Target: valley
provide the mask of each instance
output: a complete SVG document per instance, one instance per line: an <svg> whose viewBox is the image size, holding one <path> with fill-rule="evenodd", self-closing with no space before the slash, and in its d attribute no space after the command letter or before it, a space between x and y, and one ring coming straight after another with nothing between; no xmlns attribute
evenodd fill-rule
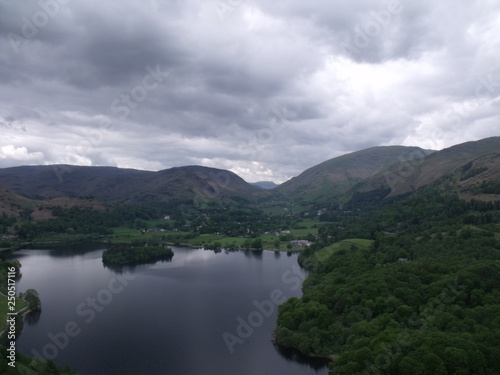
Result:
<svg viewBox="0 0 500 375"><path fill-rule="evenodd" d="M435 151L399 146L377 147L359 151L326 161L275 187L269 183L249 184L231 171L197 166L179 167L156 172L105 167L53 166L29 166L0 169L0 247L4 255L16 249L93 244L117 250L103 255L121 266L150 256L176 262L177 255L166 254L166 247L190 247L199 254L229 254L241 252L259 257L263 250L274 250L277 258L283 252L295 257L308 275L302 286L303 295L293 296L277 308L273 337L279 347L312 357L328 358L331 374L455 374L462 373L493 374L500 371L496 341L500 333L496 312L499 308L500 228L500 136Z"/></svg>

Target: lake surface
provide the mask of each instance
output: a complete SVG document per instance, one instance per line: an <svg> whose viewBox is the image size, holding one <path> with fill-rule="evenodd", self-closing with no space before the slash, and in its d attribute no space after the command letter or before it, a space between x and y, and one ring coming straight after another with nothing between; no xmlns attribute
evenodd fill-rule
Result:
<svg viewBox="0 0 500 375"><path fill-rule="evenodd" d="M297 254L243 251L215 253L201 249L175 248L172 261L118 269L104 268L101 259L102 250L21 250L13 256L21 261L23 275L16 286L19 293L33 287L39 292L42 303L42 314L26 319L23 331L17 342L17 349L24 353L52 359L59 365L67 365L84 375L149 375L153 374L186 375L216 374L221 375L306 374L329 374L324 363L297 356L294 352L282 350L273 344L272 333L276 323L277 304L289 297L301 295L300 285L306 273L297 266Z"/></svg>

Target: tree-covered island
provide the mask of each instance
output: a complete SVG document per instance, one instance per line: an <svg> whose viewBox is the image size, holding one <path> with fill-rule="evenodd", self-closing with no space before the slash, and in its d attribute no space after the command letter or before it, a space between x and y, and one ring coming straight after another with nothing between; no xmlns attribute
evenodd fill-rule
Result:
<svg viewBox="0 0 500 375"><path fill-rule="evenodd" d="M174 254L170 248L166 247L142 245L140 246L128 244L113 244L103 252L102 259L104 264L113 265L120 265L132 263L141 263L154 262L160 260L170 260Z"/></svg>

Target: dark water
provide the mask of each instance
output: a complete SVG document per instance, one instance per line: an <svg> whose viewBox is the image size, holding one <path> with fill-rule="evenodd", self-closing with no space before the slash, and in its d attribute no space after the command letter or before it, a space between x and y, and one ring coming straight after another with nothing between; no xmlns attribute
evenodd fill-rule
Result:
<svg viewBox="0 0 500 375"><path fill-rule="evenodd" d="M300 285L305 273L297 267L297 256L270 252L215 252L195 249L174 248L175 255L172 261L115 270L102 267L101 250L86 251L24 250L15 254L22 264L22 277L17 286L19 292L34 287L40 294L43 309L41 315L29 317L17 342L17 349L27 354L53 359L58 365L68 365L83 375L149 375L153 374L190 375L213 374L223 375L302 374L328 374L324 363L312 362L272 345L272 334L276 321L277 304L287 298L301 295Z"/></svg>

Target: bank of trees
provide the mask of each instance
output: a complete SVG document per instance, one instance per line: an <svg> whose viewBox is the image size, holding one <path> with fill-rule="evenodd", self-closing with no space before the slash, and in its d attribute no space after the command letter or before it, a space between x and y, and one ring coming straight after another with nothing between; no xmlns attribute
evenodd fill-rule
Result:
<svg viewBox="0 0 500 375"><path fill-rule="evenodd" d="M9 366L8 353L7 348L0 346L0 374L5 375L34 374L39 375L79 375L75 372L66 367L61 368L55 365L53 361L40 361L29 357L19 352L16 352L16 367Z"/></svg>
<svg viewBox="0 0 500 375"><path fill-rule="evenodd" d="M392 206L325 227L320 232L320 243L301 253L299 261L313 272L304 283L304 297L291 299L280 307L276 337L280 344L309 354L338 356L333 366L333 374L494 374L500 372L500 349L497 344L500 333L500 243L499 239L500 203L468 202L428 190L415 197L403 199ZM327 253L320 248L347 237L362 237L375 240L371 247L358 247L344 248ZM479 218L472 226L472 218Z"/></svg>
<svg viewBox="0 0 500 375"><path fill-rule="evenodd" d="M237 204L227 204L221 205L211 204L202 209L184 205L174 206L160 203L156 205L123 205L111 206L105 209L74 207L70 208L54 207L48 207L55 217L45 220L35 221L31 220L31 211L27 213L25 219L14 221L7 217L0 221L0 225L9 225L21 240L35 240L62 234L97 235L103 236L112 234L112 228L119 227L129 227L137 230L152 229L159 229L176 230L198 234L217 233L233 237L256 237L267 231L277 231L293 227L299 220L299 216L283 214L271 215L256 207ZM163 218L166 214L171 218L165 222L153 224L150 220L157 220Z"/></svg>
<svg viewBox="0 0 500 375"><path fill-rule="evenodd" d="M88 208L78 207L64 208L59 206L49 207L54 217L46 220L34 221L29 219L18 221L13 227L15 232L21 239L30 240L53 234L57 234L66 233L70 234L97 235L107 235L112 234L111 228L115 227L124 226L135 228L138 223L160 218L165 212L169 212L170 206L160 204L156 205L123 205L111 206L105 209Z"/></svg>

